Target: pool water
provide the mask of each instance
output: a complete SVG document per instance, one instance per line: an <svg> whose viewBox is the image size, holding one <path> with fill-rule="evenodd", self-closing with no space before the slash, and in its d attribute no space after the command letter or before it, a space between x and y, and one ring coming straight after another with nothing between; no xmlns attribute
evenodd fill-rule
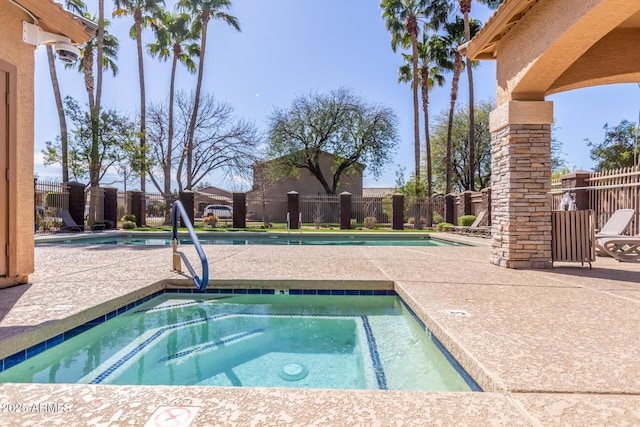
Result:
<svg viewBox="0 0 640 427"><path fill-rule="evenodd" d="M361 245L372 246L447 246L458 245L455 243L431 238L424 235L385 236L379 235L305 235L262 233L264 234L241 235L237 234L217 235L213 236L205 234L199 236L199 240L202 245L328 245L351 246ZM171 236L158 234L154 235L145 234L141 235L107 236L96 238L69 239L65 240L56 239L55 241L43 240L39 244L53 243L58 244L107 245L133 245L160 246L172 244ZM179 244L192 244L191 240L187 238L179 238Z"/></svg>
<svg viewBox="0 0 640 427"><path fill-rule="evenodd" d="M351 296L163 294L0 373L0 382L160 385L258 386L281 387L450 391L470 391L474 385L468 377L456 369L396 296Z"/></svg>

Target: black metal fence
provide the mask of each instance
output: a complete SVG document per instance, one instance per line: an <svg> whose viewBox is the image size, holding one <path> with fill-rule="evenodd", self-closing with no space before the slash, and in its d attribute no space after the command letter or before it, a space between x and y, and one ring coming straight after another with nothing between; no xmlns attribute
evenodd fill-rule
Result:
<svg viewBox="0 0 640 427"><path fill-rule="evenodd" d="M138 213L142 218L136 220L137 224L149 227L169 227L171 223L171 212L174 202L182 197L176 193L166 194L148 192L144 194L136 191L125 194L117 194L115 201L117 205L117 217L108 221L117 222L122 221L124 214L131 214L134 204L132 200L137 197ZM63 231L64 227L59 214L60 209L69 211L69 184L35 179L35 225L36 233L41 234ZM246 228L287 228L288 200L287 195L272 197L261 196L254 193L247 193L245 198L246 220ZM300 194L298 200L299 218L303 228L340 228L340 195ZM392 195L371 197L352 195L351 200L351 228L390 228L393 215ZM430 199L405 198L403 216L404 228L424 228L441 221L444 215L445 205L444 196L435 196ZM201 227L219 226L232 228L233 222L230 217L216 218L214 222L204 212L220 205L233 208L233 194L210 194L197 191L193 193L184 193L183 197L192 197L195 225ZM106 221L103 212L105 208L105 192L103 188L94 189L95 216L94 221ZM87 189L81 203L80 212L84 212L84 222L89 224L91 197L92 190ZM80 187L80 199L82 199L82 184L71 184Z"/></svg>

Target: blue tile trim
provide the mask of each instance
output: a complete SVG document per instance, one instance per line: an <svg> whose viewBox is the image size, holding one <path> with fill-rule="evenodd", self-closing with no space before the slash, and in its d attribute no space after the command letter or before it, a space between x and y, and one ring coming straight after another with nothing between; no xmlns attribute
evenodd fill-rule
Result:
<svg viewBox="0 0 640 427"><path fill-rule="evenodd" d="M482 389L475 381L464 369L458 362L451 354L433 334L430 334L432 340L438 349L442 352L445 357L454 368L461 376L472 391L477 392L482 392Z"/></svg>
<svg viewBox="0 0 640 427"><path fill-rule="evenodd" d="M426 326L422 321L406 303L402 298L398 297L405 308L409 311L416 321L425 332L427 332L436 346L467 384L473 392L482 392L482 389L464 369L459 363Z"/></svg>
<svg viewBox="0 0 640 427"><path fill-rule="evenodd" d="M158 360L159 362L163 362L179 358L211 348L221 346L238 340L246 337L260 333L265 332L265 328L258 328L256 329L239 334L233 336L229 338L224 339L188 350L187 350L173 354L167 357L164 357Z"/></svg>
<svg viewBox="0 0 640 427"><path fill-rule="evenodd" d="M381 363L374 335L366 315L361 316L367 339L369 349L370 357L371 357L379 389L384 390L388 389L386 381L386 378L383 367Z"/></svg>
<svg viewBox="0 0 640 427"><path fill-rule="evenodd" d="M149 337L113 364L91 381L88 384L100 384L127 361L131 359L146 348L151 343L162 336L165 332L186 326L199 324L223 317L227 317L231 313L224 313L190 321L182 322L160 328Z"/></svg>

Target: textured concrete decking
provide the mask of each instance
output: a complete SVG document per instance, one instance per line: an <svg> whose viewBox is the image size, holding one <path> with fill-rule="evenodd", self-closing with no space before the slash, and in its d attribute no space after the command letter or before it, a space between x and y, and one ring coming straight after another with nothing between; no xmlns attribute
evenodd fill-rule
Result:
<svg viewBox="0 0 640 427"><path fill-rule="evenodd" d="M485 393L431 393L423 392L314 390L259 388L97 386L87 385L0 384L0 404L58 403L56 411L10 413L4 405L0 414L0 425L145 425L158 406L200 406L192 425L534 425L640 425L640 264L623 264L607 258L598 258L592 269L569 263L547 271L507 270L489 264L488 240L474 239L481 247L207 246L206 250L210 265L211 286L272 286L275 281L297 288L321 287L350 288L367 287L367 283L395 289L482 387ZM148 247L36 247L36 270L30 285L0 289L0 359L164 287L163 280L183 279L171 270L171 249ZM447 310L466 310L467 316L449 314Z"/></svg>

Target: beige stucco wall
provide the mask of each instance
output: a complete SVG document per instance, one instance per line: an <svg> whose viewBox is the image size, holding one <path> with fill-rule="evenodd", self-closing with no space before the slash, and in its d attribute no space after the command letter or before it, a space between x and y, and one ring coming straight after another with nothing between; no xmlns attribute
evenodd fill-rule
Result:
<svg viewBox="0 0 640 427"><path fill-rule="evenodd" d="M266 190L264 194L268 197L274 196L279 197L285 196L287 192L295 191L301 194L325 194L325 189L315 176L307 169L300 169L297 177L288 179L282 179L276 183L266 184ZM341 177L340 183L337 188L336 194L346 191L355 195L362 195L362 172L344 172ZM329 185L331 185L332 175L332 170L334 167L334 162L330 155L323 155L320 159L320 167ZM254 166L254 185L253 191L257 191L262 195L262 186L265 185L264 179L263 166L261 163Z"/></svg>
<svg viewBox="0 0 640 427"><path fill-rule="evenodd" d="M538 2L524 16L515 26L508 31L500 41L498 46L497 81L497 104L500 105L510 100L544 100L544 95L578 87L583 87L612 82L601 78L619 74L614 68L614 63L605 59L612 52L606 48L615 47L614 51L622 52L626 49L611 44L595 46L597 52L591 51L597 43L622 24L640 9L640 2L633 0L563 0ZM611 41L617 42L627 39L629 35L622 34ZM591 75L584 73L594 67L601 70ZM617 82L632 81L627 77L618 77ZM628 45L636 50L637 41ZM585 55L588 62L578 61ZM577 79L581 81L578 85L573 84ZM562 76L569 69L574 70Z"/></svg>
<svg viewBox="0 0 640 427"><path fill-rule="evenodd" d="M26 281L28 275L34 271L34 210L33 197L34 145L34 47L22 42L22 21L30 18L9 2L3 1L0 5L0 56L2 68L13 68L10 77L11 93L10 105L9 170L9 244L8 276L0 279L0 286Z"/></svg>

